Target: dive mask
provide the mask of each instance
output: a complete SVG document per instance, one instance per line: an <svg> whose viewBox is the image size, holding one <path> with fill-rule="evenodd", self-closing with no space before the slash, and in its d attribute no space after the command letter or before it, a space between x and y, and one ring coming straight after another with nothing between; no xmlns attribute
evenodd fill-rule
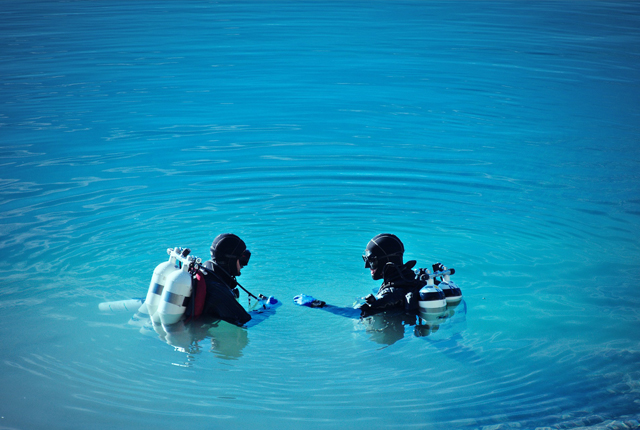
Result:
<svg viewBox="0 0 640 430"><path fill-rule="evenodd" d="M249 249L245 249L242 254L238 259L241 266L242 267L244 267L248 265L249 260L251 256L251 253Z"/></svg>

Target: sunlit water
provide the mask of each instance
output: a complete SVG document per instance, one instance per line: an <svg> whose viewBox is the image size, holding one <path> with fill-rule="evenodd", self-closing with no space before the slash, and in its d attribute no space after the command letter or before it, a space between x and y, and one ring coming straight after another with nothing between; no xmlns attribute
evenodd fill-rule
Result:
<svg viewBox="0 0 640 430"><path fill-rule="evenodd" d="M640 404L640 227L640 7L637 2L260 2L150 1L41 2L12 0L0 2L0 221L1 276L0 429L270 428L285 429L459 428L638 428ZM245 239L254 256L239 280L252 292L276 296L284 304L247 329L224 326L159 334L130 312L100 313L98 303L145 296L154 266L167 259L166 248L183 245L205 259L214 236L231 231ZM438 260L453 268L466 300L444 318L421 328L388 315L366 322L292 304L292 297L302 292L346 308L376 287L359 258L368 240L380 232L396 233L406 244L406 257L427 268Z"/></svg>

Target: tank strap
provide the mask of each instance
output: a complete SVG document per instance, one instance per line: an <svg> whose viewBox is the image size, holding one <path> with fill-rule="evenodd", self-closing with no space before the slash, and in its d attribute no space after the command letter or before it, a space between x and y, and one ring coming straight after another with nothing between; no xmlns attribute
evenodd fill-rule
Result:
<svg viewBox="0 0 640 430"><path fill-rule="evenodd" d="M173 304L178 306L185 307L188 305L190 297L187 297L183 295L173 293L169 291L166 291L163 297L165 301Z"/></svg>
<svg viewBox="0 0 640 430"><path fill-rule="evenodd" d="M164 287L163 285L156 283L155 282L151 290L153 294L162 295L162 294Z"/></svg>

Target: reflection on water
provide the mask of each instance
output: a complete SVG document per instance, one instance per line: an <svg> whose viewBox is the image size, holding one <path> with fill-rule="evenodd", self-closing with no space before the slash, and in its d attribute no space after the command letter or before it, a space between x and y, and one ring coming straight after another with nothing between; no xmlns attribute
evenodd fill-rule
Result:
<svg viewBox="0 0 640 430"><path fill-rule="evenodd" d="M221 359L236 359L242 357L242 351L249 343L248 330L275 314L275 308L251 310L252 320L244 327L239 327L220 320L204 318L178 322L167 326L154 321L145 314L138 312L129 320L129 325L138 326L143 335L154 337L174 347L178 351L186 353L190 362L195 356L207 350L205 344L210 344L208 351L215 353ZM411 332L417 337L425 338L429 335L440 343L445 339L452 339L465 329L467 306L464 300L440 310L430 311L422 310L417 313L389 311L361 318L359 310L351 308L341 308L329 305L321 309L337 315L356 319L356 328L362 326L372 342L389 346L404 338L406 332ZM118 309L119 312L127 309Z"/></svg>
<svg viewBox="0 0 640 430"><path fill-rule="evenodd" d="M187 361L193 361L195 355L208 351L216 354L219 358L228 359L236 359L242 356L242 350L249 344L249 337L246 329L219 320L211 322L197 321L191 321L187 323L183 321L167 326L149 321L140 329L142 334L154 336L172 346L178 351L187 353Z"/></svg>
<svg viewBox="0 0 640 430"><path fill-rule="evenodd" d="M165 325L159 322L155 322L143 311L136 312L127 324L140 327L140 333L144 335L154 337L174 347L175 350L187 354L187 364L195 359L195 355L201 354L205 350L213 353L218 357L224 359L237 359L242 357L242 351L249 343L248 330L275 314L276 310L280 303L276 306L262 307L256 304L250 312L252 320L242 327L231 324L221 320L204 317L192 319L182 319L175 324Z"/></svg>
<svg viewBox="0 0 640 430"><path fill-rule="evenodd" d="M467 309L466 302L463 300L455 304L449 305L444 310L422 310L418 313L396 312L386 312L366 317L361 320L371 340L380 344L391 345L404 338L408 328L413 328L412 333L417 337L434 337L438 334L437 338L451 337L464 330L465 326Z"/></svg>

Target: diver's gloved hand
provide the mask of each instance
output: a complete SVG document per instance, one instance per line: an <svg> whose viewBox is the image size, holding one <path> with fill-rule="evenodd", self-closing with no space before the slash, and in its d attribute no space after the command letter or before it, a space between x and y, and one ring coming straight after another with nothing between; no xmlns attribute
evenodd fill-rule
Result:
<svg viewBox="0 0 640 430"><path fill-rule="evenodd" d="M359 309L361 313L361 317L363 318L369 316L372 312L372 308L369 303L364 303L356 307Z"/></svg>
<svg viewBox="0 0 640 430"><path fill-rule="evenodd" d="M304 294L296 295L293 299L294 303L301 306L314 307L322 307L326 305L327 304L323 301L318 300L310 296L308 296Z"/></svg>
<svg viewBox="0 0 640 430"><path fill-rule="evenodd" d="M261 298L259 302L262 306L264 309L268 309L278 307L282 304L282 303L272 296L267 297L261 296L265 298Z"/></svg>

